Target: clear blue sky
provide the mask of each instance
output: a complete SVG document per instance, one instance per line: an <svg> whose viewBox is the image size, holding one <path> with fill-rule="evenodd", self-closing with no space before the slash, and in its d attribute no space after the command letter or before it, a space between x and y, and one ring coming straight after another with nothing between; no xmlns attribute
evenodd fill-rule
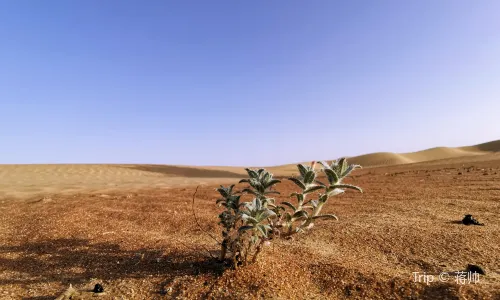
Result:
<svg viewBox="0 0 500 300"><path fill-rule="evenodd" d="M203 165L274 165L314 159L329 159L380 151L407 152L438 146L462 146L500 139L500 1L425 0L413 1L372 1L296 0L261 1L75 0L6 0L0 3L0 163L153 163Z"/></svg>

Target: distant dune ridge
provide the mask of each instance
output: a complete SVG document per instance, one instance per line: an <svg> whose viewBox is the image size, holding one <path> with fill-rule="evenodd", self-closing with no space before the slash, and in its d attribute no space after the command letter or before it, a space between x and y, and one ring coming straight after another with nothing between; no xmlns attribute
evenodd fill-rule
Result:
<svg viewBox="0 0 500 300"><path fill-rule="evenodd" d="M350 157L347 156L349 163L359 164L363 166L363 168L389 166L415 163L428 162L437 160L458 158L463 157L485 155L500 152L500 140L489 142L471 146L457 147L437 147L420 151L407 153L379 152ZM296 171L296 164L289 164L272 167L270 169L276 172L281 172L288 173Z"/></svg>
<svg viewBox="0 0 500 300"><path fill-rule="evenodd" d="M469 146L452 148L446 147L437 147L416 152L398 154L389 152L384 152L368 154L349 158L349 162L359 164L365 167L381 166L385 166L403 164L424 162L443 159L447 159L468 156L473 156L489 154L500 151L500 140Z"/></svg>
<svg viewBox="0 0 500 300"><path fill-rule="evenodd" d="M102 192L118 189L135 189L156 187L166 188L198 184L229 183L246 174L242 167L207 167L133 164L127 165L93 164L57 164L49 165L32 165L0 165L0 198L23 198L58 193L70 193L87 191ZM500 140L471 146L453 148L439 147L416 152L399 154L388 152L373 153L349 158L349 163L361 164L364 168L427 162L445 159L454 159L470 157L483 157L496 152L500 152ZM296 173L296 164L280 165L267 168L277 176L289 176Z"/></svg>

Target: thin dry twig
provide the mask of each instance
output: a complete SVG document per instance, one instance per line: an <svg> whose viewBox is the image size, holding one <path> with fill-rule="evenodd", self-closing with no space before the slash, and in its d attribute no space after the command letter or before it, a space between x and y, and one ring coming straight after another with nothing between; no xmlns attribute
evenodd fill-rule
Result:
<svg viewBox="0 0 500 300"><path fill-rule="evenodd" d="M221 245L221 242L220 242L211 234L207 231L203 229L203 228L200 224L196 216L194 208L195 197L199 186L197 186L192 198L192 210L195 222L200 229L201 230L214 240L220 245ZM204 247L203 247L209 254L212 258L215 258L210 252L209 250Z"/></svg>

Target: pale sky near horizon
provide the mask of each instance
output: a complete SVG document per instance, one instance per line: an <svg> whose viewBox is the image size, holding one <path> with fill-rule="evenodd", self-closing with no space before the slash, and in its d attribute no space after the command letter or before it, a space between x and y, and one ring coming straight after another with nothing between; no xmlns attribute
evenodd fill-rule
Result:
<svg viewBox="0 0 500 300"><path fill-rule="evenodd" d="M316 159L330 159L381 151L408 152L439 146L464 146L500 139L500 5L500 1L429 0L417 1L347 1L317 0L239 1L85 0L65 1L6 0L0 3L0 163L145 163L199 165L276 165Z"/></svg>

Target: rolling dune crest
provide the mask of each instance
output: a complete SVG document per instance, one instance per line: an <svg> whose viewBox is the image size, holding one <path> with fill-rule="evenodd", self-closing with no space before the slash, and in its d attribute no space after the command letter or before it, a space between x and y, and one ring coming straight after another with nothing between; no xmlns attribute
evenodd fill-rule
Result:
<svg viewBox="0 0 500 300"><path fill-rule="evenodd" d="M31 164L29 165L0 165L0 198L27 198L42 195L60 193L69 193L89 191L104 192L111 190L122 189L136 190L143 188L167 188L200 184L208 184L232 182L246 174L242 167L208 167L134 164L126 165L98 164ZM453 148L443 147L438 147L411 153L402 153L382 152L350 157L348 161L361 165L365 168L422 163L427 163L438 160L451 160L478 159L490 155L497 155L500 151L500 140L477 145ZM267 168L277 176L290 176L296 173L296 163L286 165L269 167Z"/></svg>

